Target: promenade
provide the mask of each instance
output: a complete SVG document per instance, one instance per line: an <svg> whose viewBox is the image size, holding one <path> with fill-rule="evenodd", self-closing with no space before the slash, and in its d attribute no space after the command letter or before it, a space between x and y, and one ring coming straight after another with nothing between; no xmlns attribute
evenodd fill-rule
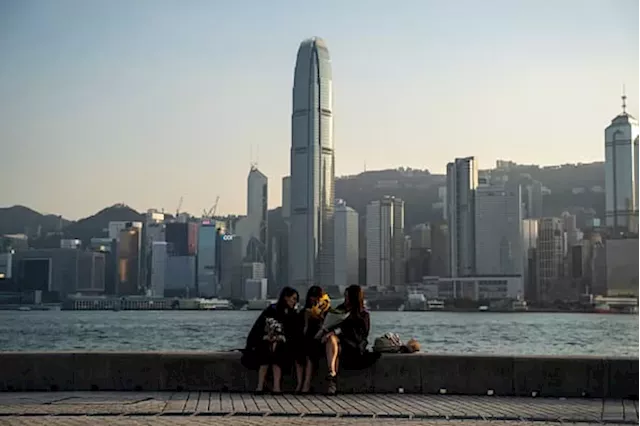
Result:
<svg viewBox="0 0 640 426"><path fill-rule="evenodd" d="M394 394L375 394L361 395L347 394L330 397L321 395L255 395L244 393L234 393L194 391L182 392L0 392L0 425L201 425L221 424L230 425L310 425L323 423L328 425L403 424L455 425L540 425L565 423L590 424L638 424L638 402L634 400L570 398L551 398Z"/></svg>

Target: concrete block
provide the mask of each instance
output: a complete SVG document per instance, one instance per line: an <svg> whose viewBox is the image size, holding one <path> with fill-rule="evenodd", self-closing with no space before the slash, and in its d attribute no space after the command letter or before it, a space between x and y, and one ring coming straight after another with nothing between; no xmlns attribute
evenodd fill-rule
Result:
<svg viewBox="0 0 640 426"><path fill-rule="evenodd" d="M539 396L570 397L580 397L584 395L592 397L602 397L604 393L604 371L602 359L585 357L541 357L519 357L515 359L514 394L518 396L530 396L532 392L537 392Z"/></svg>
<svg viewBox="0 0 640 426"><path fill-rule="evenodd" d="M10 353L0 354L0 390L7 391L65 391L74 390L74 371L73 354L65 352L41 353Z"/></svg>
<svg viewBox="0 0 640 426"><path fill-rule="evenodd" d="M638 389L639 363L638 359L633 359L620 358L611 360L606 365L605 379L606 383L606 394L608 398L634 399L638 400Z"/></svg>
<svg viewBox="0 0 640 426"><path fill-rule="evenodd" d="M158 391L166 388L166 377L162 362L162 353L154 352L133 353L122 352L90 353L79 353L74 355L75 371L75 390L97 390Z"/></svg>
<svg viewBox="0 0 640 426"><path fill-rule="evenodd" d="M513 391L513 358L498 356L467 356L459 355L453 356L424 354L421 361L422 383L422 392L429 394L439 393L441 389L446 389L446 394L486 395L488 390L492 390L495 395L511 395Z"/></svg>
<svg viewBox="0 0 640 426"><path fill-rule="evenodd" d="M163 355L162 361L167 379L167 388L173 390L239 392L255 388L256 378L256 373L246 369L240 362L240 355L236 353L218 353L213 356L209 353L179 353Z"/></svg>
<svg viewBox="0 0 640 426"><path fill-rule="evenodd" d="M373 391L377 393L397 393L401 387L405 393L422 393L422 379L421 368L425 358L419 354L385 354L375 363L371 369L372 373Z"/></svg>

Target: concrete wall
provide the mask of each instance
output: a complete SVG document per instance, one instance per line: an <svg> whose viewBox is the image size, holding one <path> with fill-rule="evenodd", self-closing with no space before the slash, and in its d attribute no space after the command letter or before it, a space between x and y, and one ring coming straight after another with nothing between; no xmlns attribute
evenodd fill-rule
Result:
<svg viewBox="0 0 640 426"><path fill-rule="evenodd" d="M530 396L533 391L544 397L638 398L638 358L558 357L473 356L425 354L385 355L370 369L340 372L339 391L347 393L375 393L396 392L402 387L405 393L436 393L445 388L448 394L486 395L488 390L493 390L495 395ZM222 353L192 352L169 353L151 352L136 353L118 352L98 353L46 352L34 353L0 352L0 391L85 390L142 390L149 391L172 390L197 390L243 392L255 389L256 373L245 369L240 363L240 353ZM326 389L321 378L327 373L321 369L313 386L320 390ZM294 378L289 374L285 379L285 389L294 389Z"/></svg>

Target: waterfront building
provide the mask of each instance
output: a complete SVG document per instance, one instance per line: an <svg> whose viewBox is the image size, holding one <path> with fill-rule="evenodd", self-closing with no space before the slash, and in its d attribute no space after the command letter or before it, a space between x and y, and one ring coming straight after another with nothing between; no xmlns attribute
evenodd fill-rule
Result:
<svg viewBox="0 0 640 426"><path fill-rule="evenodd" d="M334 272L334 232L333 228L335 167L334 162L332 78L331 62L326 43L320 38L314 37L302 42L298 50L295 68L293 92L292 133L290 168L290 192L289 281L292 286L303 292L309 287L316 284L326 287L333 284Z"/></svg>
<svg viewBox="0 0 640 426"><path fill-rule="evenodd" d="M334 245L335 243L334 254L335 258L334 262L335 272L334 285L342 289L350 285L359 283L359 216L357 212L346 204L343 200L337 200L335 209L334 220Z"/></svg>
<svg viewBox="0 0 640 426"><path fill-rule="evenodd" d="M639 138L638 121L626 111L626 96L623 95L622 112L613 119L611 123L605 130L605 220L606 226L612 228L615 236L629 232L638 233L638 192L639 188L638 181L639 165L638 154Z"/></svg>
<svg viewBox="0 0 640 426"><path fill-rule="evenodd" d="M449 276L453 277L472 276L476 274L475 237L475 197L478 184L478 174L477 163L474 157L457 158L447 165L446 206L449 237Z"/></svg>
<svg viewBox="0 0 640 426"><path fill-rule="evenodd" d="M367 206L366 217L366 251L367 255L366 266L367 286L385 288L403 285L405 280L404 250L405 246L404 225L404 202L398 198L388 196L378 201L373 201Z"/></svg>

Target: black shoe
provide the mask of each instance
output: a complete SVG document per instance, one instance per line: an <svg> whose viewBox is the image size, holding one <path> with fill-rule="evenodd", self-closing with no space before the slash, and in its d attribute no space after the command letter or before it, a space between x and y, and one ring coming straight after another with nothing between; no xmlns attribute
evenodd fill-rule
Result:
<svg viewBox="0 0 640 426"><path fill-rule="evenodd" d="M327 395L335 395L337 391L337 377L334 375L328 375L326 379L327 381Z"/></svg>

